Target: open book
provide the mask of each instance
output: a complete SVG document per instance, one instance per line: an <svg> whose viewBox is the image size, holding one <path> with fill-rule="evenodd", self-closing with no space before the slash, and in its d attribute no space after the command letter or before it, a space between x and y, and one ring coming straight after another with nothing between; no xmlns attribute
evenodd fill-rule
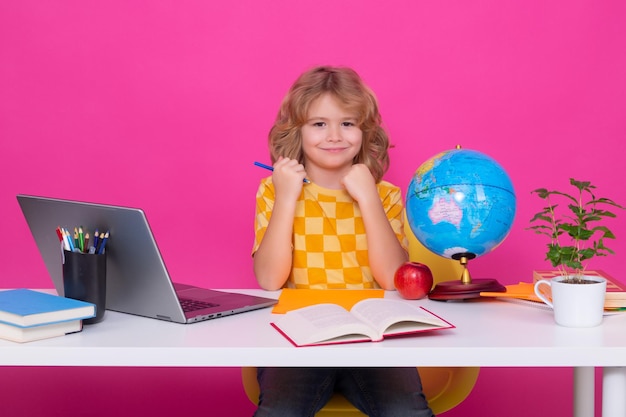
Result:
<svg viewBox="0 0 626 417"><path fill-rule="evenodd" d="M454 328L454 326L425 309L408 302L400 300L378 299L374 298L362 300L354 305L350 311L336 304L318 304L290 311L271 324L275 328L296 346L307 346L357 342L380 341L386 337L403 335L433 330Z"/></svg>

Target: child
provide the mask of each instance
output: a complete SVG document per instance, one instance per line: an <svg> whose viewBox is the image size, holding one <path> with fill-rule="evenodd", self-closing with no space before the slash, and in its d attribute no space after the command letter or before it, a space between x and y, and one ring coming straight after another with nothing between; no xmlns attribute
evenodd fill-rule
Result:
<svg viewBox="0 0 626 417"><path fill-rule="evenodd" d="M403 205L400 188L381 180L389 165L389 140L383 128L375 96L354 71L348 68L318 67L303 73L290 89L282 104L275 123L269 134L269 146L274 169L272 176L262 180L257 195L254 254L254 271L261 288L274 291L283 287L323 289L336 288L354 289L373 288L394 289L393 279L396 269L408 260L406 238L403 231ZM323 407L335 391L339 391L358 408L369 416L433 416L421 391L421 382L415 368L258 368L258 377L261 393L256 416L312 416Z"/></svg>

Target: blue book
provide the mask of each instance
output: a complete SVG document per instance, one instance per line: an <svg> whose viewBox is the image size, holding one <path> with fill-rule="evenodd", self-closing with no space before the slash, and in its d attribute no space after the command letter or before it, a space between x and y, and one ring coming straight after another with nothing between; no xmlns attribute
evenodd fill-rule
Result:
<svg viewBox="0 0 626 417"><path fill-rule="evenodd" d="M12 290L0 291L0 322L11 325L21 327L29 327L74 320L80 320L94 317L96 312L96 307L94 304L60 296L28 289L14 289Z"/></svg>

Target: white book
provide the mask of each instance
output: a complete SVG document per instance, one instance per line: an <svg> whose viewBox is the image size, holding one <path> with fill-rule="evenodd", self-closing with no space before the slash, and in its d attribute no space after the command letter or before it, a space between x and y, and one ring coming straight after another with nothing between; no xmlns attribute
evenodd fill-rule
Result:
<svg viewBox="0 0 626 417"><path fill-rule="evenodd" d="M21 343L44 339L61 336L71 333L82 331L82 320L74 320L72 321L65 321L57 323L43 325L28 327L21 327L3 323L0 323L0 338Z"/></svg>

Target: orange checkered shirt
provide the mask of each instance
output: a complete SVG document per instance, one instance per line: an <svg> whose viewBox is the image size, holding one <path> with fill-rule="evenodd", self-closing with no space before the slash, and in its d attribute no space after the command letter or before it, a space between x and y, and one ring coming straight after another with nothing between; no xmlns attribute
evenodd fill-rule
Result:
<svg viewBox="0 0 626 417"><path fill-rule="evenodd" d="M379 288L370 271L365 230L359 206L345 190L326 189L312 183L304 185L296 206L293 235L293 261L292 270L286 286L292 288L325 289L352 289ZM408 248L408 242L404 233L403 201L400 189L388 182L382 180L377 186L383 206L394 232L404 248ZM257 250L267 228L273 209L275 193L271 177L262 179L256 197L255 238L253 255Z"/></svg>

